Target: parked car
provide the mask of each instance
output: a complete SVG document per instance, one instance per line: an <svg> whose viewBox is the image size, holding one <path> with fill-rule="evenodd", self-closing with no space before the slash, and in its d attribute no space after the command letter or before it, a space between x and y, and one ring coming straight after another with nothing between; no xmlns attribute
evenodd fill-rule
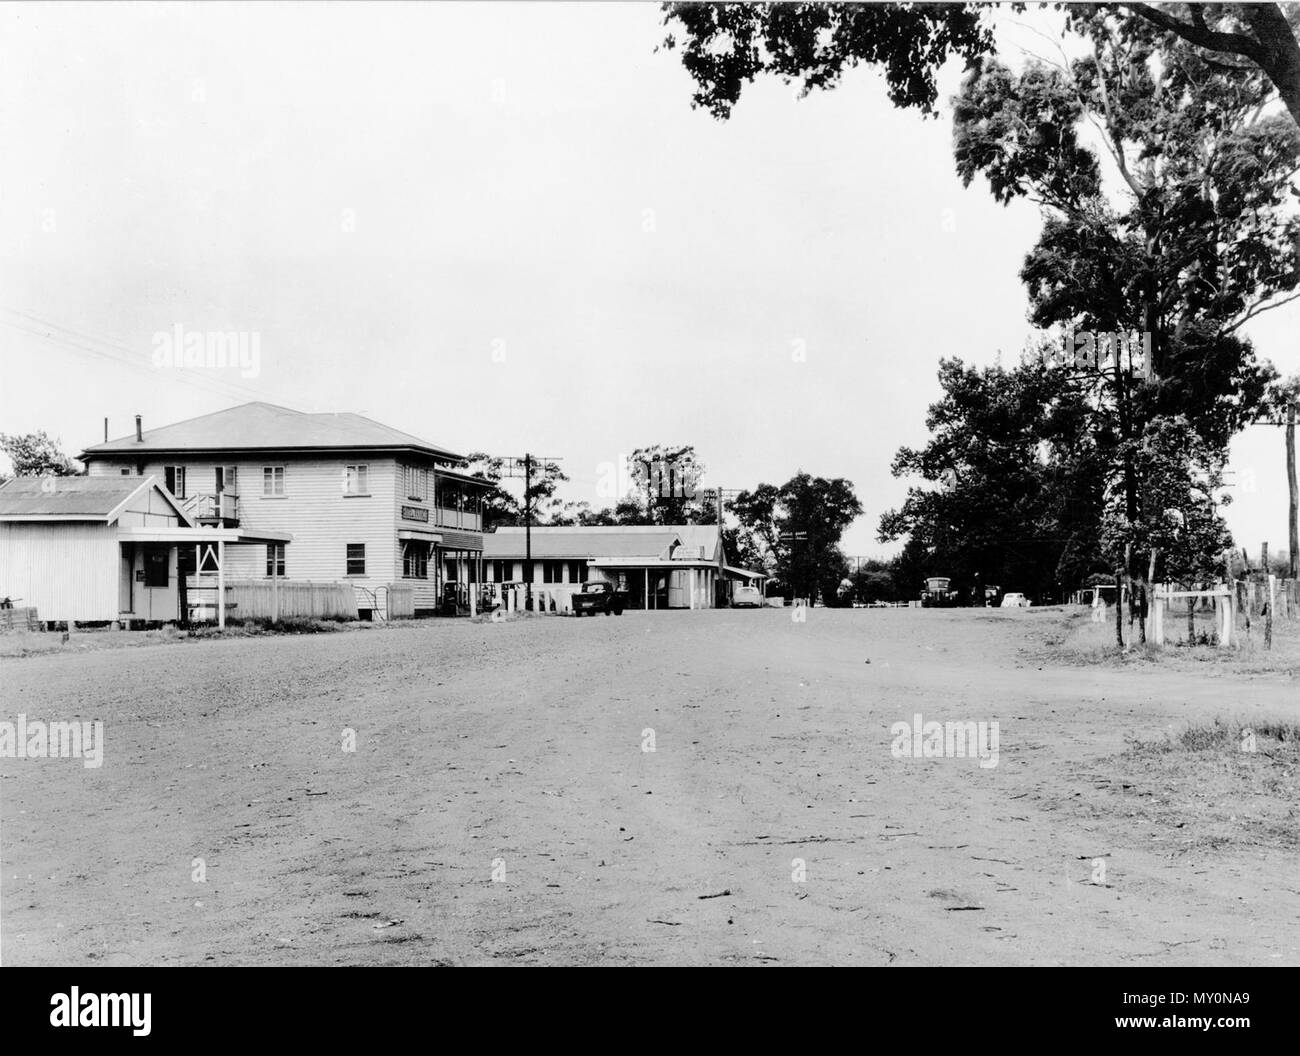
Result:
<svg viewBox="0 0 1300 1056"><path fill-rule="evenodd" d="M582 584L581 590L572 594L572 608L575 616L603 614L621 616L626 602L626 594L616 589L614 584L604 581L590 581Z"/></svg>
<svg viewBox="0 0 1300 1056"><path fill-rule="evenodd" d="M1032 603L1029 601L1023 593L1015 592L1009 592L1003 595L1000 607L1030 607Z"/></svg>
<svg viewBox="0 0 1300 1056"><path fill-rule="evenodd" d="M739 585L734 590L732 601L732 607L753 607L758 608L763 606L763 598L761 592L755 587L747 585Z"/></svg>

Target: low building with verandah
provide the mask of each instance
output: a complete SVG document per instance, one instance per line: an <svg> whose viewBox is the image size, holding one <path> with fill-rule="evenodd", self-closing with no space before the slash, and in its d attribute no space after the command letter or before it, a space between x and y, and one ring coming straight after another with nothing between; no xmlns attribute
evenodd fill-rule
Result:
<svg viewBox="0 0 1300 1056"><path fill-rule="evenodd" d="M128 626L174 622L188 618L185 579L177 573L181 548L193 548L199 561L224 586L227 547L288 545L293 537L291 533L197 524L154 475L20 477L0 485L0 596L37 609L41 623L123 624ZM213 614L224 625L227 608Z"/></svg>
<svg viewBox="0 0 1300 1056"><path fill-rule="evenodd" d="M482 569L472 569L490 598L496 585L511 586L526 583L530 536L533 587L561 599L585 581L602 580L613 583L628 594L628 609L703 609L728 605L736 584L763 586L765 575L730 564L721 532L716 525L617 525L543 527L500 527L484 536Z"/></svg>

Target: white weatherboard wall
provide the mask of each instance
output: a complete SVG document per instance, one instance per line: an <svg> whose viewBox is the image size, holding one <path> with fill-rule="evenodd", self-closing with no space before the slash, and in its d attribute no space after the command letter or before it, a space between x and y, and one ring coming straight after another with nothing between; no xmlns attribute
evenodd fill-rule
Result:
<svg viewBox="0 0 1300 1056"><path fill-rule="evenodd" d="M285 546L286 578L319 582L346 582L372 592L395 581L400 572L400 555L393 514L397 496L397 462L391 458L371 459L361 456L317 458L190 460L179 458L145 461L142 472L163 479L165 465L185 465L187 497L214 492L216 467L237 466L240 527L290 532L294 541ZM261 545L227 545L227 578L266 579L266 547ZM346 465L367 465L367 496L344 496ZM353 578L347 575L346 544L366 544L366 576ZM264 495L263 468L267 466L285 466L283 498ZM124 466L135 472L136 460L112 455L113 461L92 461L88 471L93 475L117 475ZM358 590L358 607L371 608L370 595ZM204 576L205 587L215 577Z"/></svg>
<svg viewBox="0 0 1300 1056"><path fill-rule="evenodd" d="M118 616L119 551L116 527L100 523L34 523L15 522L0 524L0 595L14 598L17 605L37 608L41 621L111 621Z"/></svg>
<svg viewBox="0 0 1300 1056"><path fill-rule="evenodd" d="M175 510L159 491L151 487L146 493L133 499L131 505L119 515L116 523L120 526L131 527L161 527L178 526L180 522Z"/></svg>
<svg viewBox="0 0 1300 1056"><path fill-rule="evenodd" d="M394 463L392 520L396 528L420 534L437 532L436 479L433 465L422 461L403 460ZM439 605L438 572L438 551L430 549L427 565L427 579L403 579L403 561L404 541L398 540L395 547L390 581L411 587L411 609L433 610ZM404 469L408 465L424 469L423 495L419 497L411 496L405 486ZM427 520L408 519L403 516L403 507L427 511Z"/></svg>

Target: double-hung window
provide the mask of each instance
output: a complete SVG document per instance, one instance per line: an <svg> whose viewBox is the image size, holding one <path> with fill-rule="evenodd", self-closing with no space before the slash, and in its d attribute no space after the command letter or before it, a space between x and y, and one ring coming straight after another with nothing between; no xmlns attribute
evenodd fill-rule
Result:
<svg viewBox="0 0 1300 1056"><path fill-rule="evenodd" d="M345 471L345 494L353 496L369 495L368 486L368 466L364 464L347 465Z"/></svg>
<svg viewBox="0 0 1300 1056"><path fill-rule="evenodd" d="M285 577L285 544L268 544L266 548L266 574L268 578L274 576Z"/></svg>
<svg viewBox="0 0 1300 1056"><path fill-rule="evenodd" d="M346 574L350 576L362 576L366 575L365 544L346 544Z"/></svg>
<svg viewBox="0 0 1300 1056"><path fill-rule="evenodd" d="M427 468L413 466L404 466L405 495L410 500L423 502L427 500L428 493L427 486Z"/></svg>
<svg viewBox="0 0 1300 1056"><path fill-rule="evenodd" d="M428 543L417 540L412 540L405 543L403 558L403 578L428 579L428 563L429 547Z"/></svg>

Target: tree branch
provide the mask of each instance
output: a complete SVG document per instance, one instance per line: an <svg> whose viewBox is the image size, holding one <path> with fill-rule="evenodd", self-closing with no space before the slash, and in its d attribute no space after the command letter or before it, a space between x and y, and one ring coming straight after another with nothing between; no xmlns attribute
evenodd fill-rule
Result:
<svg viewBox="0 0 1300 1056"><path fill-rule="evenodd" d="M1175 34L1193 44L1214 51L1243 55L1262 65L1263 51L1259 41L1245 34L1224 32L1209 29L1204 20L1203 14L1192 4L1193 22L1185 22L1147 3L1126 3L1126 7L1159 27Z"/></svg>

